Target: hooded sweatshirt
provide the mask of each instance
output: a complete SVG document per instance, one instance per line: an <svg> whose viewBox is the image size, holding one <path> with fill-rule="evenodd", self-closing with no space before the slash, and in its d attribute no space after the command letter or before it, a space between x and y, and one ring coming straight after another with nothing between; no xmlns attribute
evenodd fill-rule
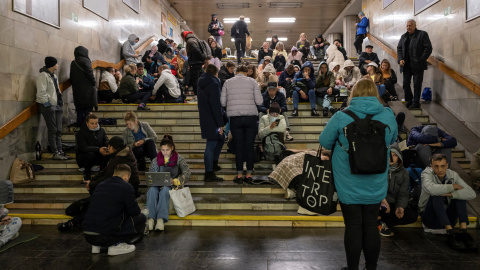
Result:
<svg viewBox="0 0 480 270"><path fill-rule="evenodd" d="M318 72L319 72L317 78L316 76L315 84L315 88L319 89L320 88L324 87L328 87L333 89L335 86L335 79L334 74L330 71L326 62L322 61L319 65ZM323 64L324 65L327 67L327 72L324 74L322 74L320 68Z"/></svg>
<svg viewBox="0 0 480 270"><path fill-rule="evenodd" d="M336 45L333 45L328 47L327 52L328 55L327 64L329 64L332 62L336 62L342 65L345 63L345 59L343 53L339 51Z"/></svg>
<svg viewBox="0 0 480 270"><path fill-rule="evenodd" d="M315 73L313 65L310 61L306 61L302 66L300 71L295 74L293 82L294 81L295 82L300 81L306 85L309 90L315 88L315 77L314 73ZM306 66L310 68L310 72L308 80L305 80L303 72ZM297 91L299 90L298 88Z"/></svg>
<svg viewBox="0 0 480 270"><path fill-rule="evenodd" d="M353 86L356 82L362 78L362 75L359 68L354 65L352 61L349 58L340 69L340 74L345 85L348 86ZM346 71L344 67L353 67L350 71Z"/></svg>
<svg viewBox="0 0 480 270"><path fill-rule="evenodd" d="M290 53L287 58L286 63L287 65L291 63L291 61L296 60L298 60L302 65L302 58L303 54L299 51L298 51L297 47L293 46ZM294 57L292 51L297 51L296 55Z"/></svg>
<svg viewBox="0 0 480 270"><path fill-rule="evenodd" d="M105 82L109 84L108 85L110 89L113 93L117 93L116 92L118 88L115 77L110 72L106 71L105 70L102 74L101 84Z"/></svg>
<svg viewBox="0 0 480 270"><path fill-rule="evenodd" d="M153 95L155 96L159 88L164 84L168 89L169 93L172 97L177 98L181 95L181 90L178 81L172 73L170 69L164 69L161 74L161 75L155 84L152 94Z"/></svg>
<svg viewBox="0 0 480 270"><path fill-rule="evenodd" d="M340 76L341 78L340 71L342 67L342 65L341 65L336 62L331 62L328 66L329 70L334 74L335 80L339 79ZM339 66L339 68L337 72L334 71L334 68L337 66Z"/></svg>
<svg viewBox="0 0 480 270"><path fill-rule="evenodd" d="M388 189L386 199L389 204L394 203L396 208L401 207L404 209L407 207L409 199L409 176L408 171L404 168L403 163L403 158L400 150L397 143L391 146L391 152L397 155L399 159L397 163L393 165L390 165L388 176Z"/></svg>
<svg viewBox="0 0 480 270"><path fill-rule="evenodd" d="M135 43L135 39L139 38L134 34L130 34L128 38L128 40L123 43L122 50L123 56L125 60L127 65L130 64L135 64L140 62L138 59L133 57L136 53L134 47Z"/></svg>

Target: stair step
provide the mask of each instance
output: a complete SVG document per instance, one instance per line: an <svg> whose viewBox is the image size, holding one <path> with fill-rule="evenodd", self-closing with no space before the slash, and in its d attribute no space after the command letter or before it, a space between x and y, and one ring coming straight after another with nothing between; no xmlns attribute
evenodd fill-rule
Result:
<svg viewBox="0 0 480 270"><path fill-rule="evenodd" d="M76 164L75 158L76 156L75 152L67 152L68 156L72 157L71 158L70 160L64 161L52 160L53 156L53 153L42 153L42 158L41 162L53 161L59 163L59 164L65 162L71 162L72 164ZM180 154L185 158L202 158L203 160L204 153L204 149L191 149L187 151L184 151ZM220 155L220 158L235 158L235 154L228 153L226 149L223 149ZM179 151L182 150L177 147L175 148ZM36 163L39 161L32 161L32 163ZM38 163L39 164L43 165L44 164ZM69 142L72 143L74 142ZM79 167L74 167L77 168Z"/></svg>

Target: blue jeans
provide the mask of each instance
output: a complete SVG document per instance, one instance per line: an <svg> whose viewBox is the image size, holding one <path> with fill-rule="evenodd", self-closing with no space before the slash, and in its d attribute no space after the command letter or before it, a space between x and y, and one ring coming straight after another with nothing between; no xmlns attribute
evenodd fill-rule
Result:
<svg viewBox="0 0 480 270"><path fill-rule="evenodd" d="M212 172L213 170L213 162L216 161L218 162L221 151L223 146L225 142L225 138L223 134L219 139L207 139L206 144L205 152L204 154L205 172Z"/></svg>
<svg viewBox="0 0 480 270"><path fill-rule="evenodd" d="M377 85L377 89L379 93L380 98L381 97L385 94L386 90L386 88L384 84L380 84L382 85Z"/></svg>
<svg viewBox="0 0 480 270"><path fill-rule="evenodd" d="M237 175L243 173L243 163L246 162L247 164L247 173L253 173L254 163L254 144L256 136L258 132L257 116L240 116L236 117L230 117L231 125L231 130L233 137L235 145L236 152L235 153Z"/></svg>
<svg viewBox="0 0 480 270"><path fill-rule="evenodd" d="M431 229L444 229L448 225L455 226L458 218L460 223L464 223L469 224L467 211L466 200L462 200L452 199L447 208L445 205L445 201L448 197L440 196L431 196L428 201L424 211L422 214L422 223L427 227Z"/></svg>
<svg viewBox="0 0 480 270"><path fill-rule="evenodd" d="M314 89L310 89L308 92L308 99L310 103L311 109L315 109L315 102L316 98ZM297 87L293 92L292 96L293 98L293 107L296 109L298 109L298 104L300 100L300 94L298 93L299 89ZM302 101L307 101L303 99L302 99Z"/></svg>
<svg viewBox="0 0 480 270"><path fill-rule="evenodd" d="M168 215L169 203L170 197L169 192L171 189L171 187L162 187L164 188L156 187L150 187L147 192L146 206L149 211L148 219L149 218L157 219L162 218L164 222L168 222L169 214Z"/></svg>

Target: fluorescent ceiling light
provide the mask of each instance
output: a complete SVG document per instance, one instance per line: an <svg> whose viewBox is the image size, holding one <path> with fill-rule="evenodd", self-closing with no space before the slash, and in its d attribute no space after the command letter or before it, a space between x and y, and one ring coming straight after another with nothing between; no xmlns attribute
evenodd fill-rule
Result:
<svg viewBox="0 0 480 270"><path fill-rule="evenodd" d="M286 41L289 39L285 37L281 37L277 39L280 41ZM269 41L269 43L272 39L273 38L269 37L265 39L267 40L265 41Z"/></svg>
<svg viewBox="0 0 480 270"><path fill-rule="evenodd" d="M249 3L218 3L216 4L218 9L234 9L245 8L249 8Z"/></svg>
<svg viewBox="0 0 480 270"><path fill-rule="evenodd" d="M294 23L296 20L296 18L269 18L268 22L271 23Z"/></svg>
<svg viewBox="0 0 480 270"><path fill-rule="evenodd" d="M224 23L234 23L240 19L238 18L224 18ZM250 23L250 18L246 18L243 20L247 23Z"/></svg>
<svg viewBox="0 0 480 270"><path fill-rule="evenodd" d="M270 2L269 4L270 8L301 8L303 4L302 2Z"/></svg>

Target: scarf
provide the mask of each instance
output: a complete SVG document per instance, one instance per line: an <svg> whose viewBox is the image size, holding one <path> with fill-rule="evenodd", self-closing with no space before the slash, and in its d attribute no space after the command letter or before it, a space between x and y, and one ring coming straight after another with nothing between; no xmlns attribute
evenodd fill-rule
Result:
<svg viewBox="0 0 480 270"><path fill-rule="evenodd" d="M166 165L165 162L164 157L161 151L157 154L157 163L159 167L164 166L171 167L175 167L177 164L178 158L178 154L175 150L170 157L169 161Z"/></svg>
<svg viewBox="0 0 480 270"><path fill-rule="evenodd" d="M393 173L394 172L401 167L398 165L400 164L396 163L394 164L389 166L389 173Z"/></svg>
<svg viewBox="0 0 480 270"><path fill-rule="evenodd" d="M188 60L188 56L183 56L182 54L178 54L183 58L183 60L187 61Z"/></svg>
<svg viewBox="0 0 480 270"><path fill-rule="evenodd" d="M98 124L97 128L93 129L88 128L90 129L88 130L95 132L95 131L99 131L100 129L100 124Z"/></svg>

